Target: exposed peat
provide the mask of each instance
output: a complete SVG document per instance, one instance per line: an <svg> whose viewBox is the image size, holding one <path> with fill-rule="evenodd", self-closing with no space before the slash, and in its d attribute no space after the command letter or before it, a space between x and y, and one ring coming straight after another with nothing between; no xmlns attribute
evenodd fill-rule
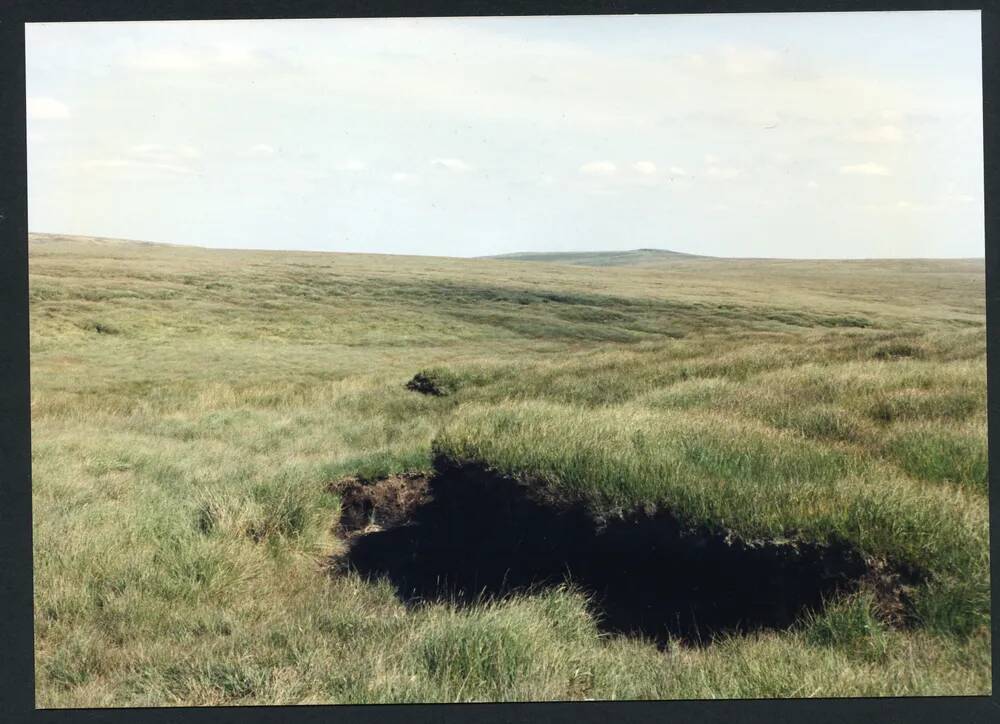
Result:
<svg viewBox="0 0 1000 724"><path fill-rule="evenodd" d="M900 621L904 615L906 583L913 578L879 561L868 560L847 544L787 540L745 541L723 531L686 529L670 511L636 512L601 519L582 506L543 499L538 488L475 465L455 466L439 459L434 476L396 476L370 483L349 479L335 485L343 503L339 531L347 546L334 560L335 570L353 569L366 578L387 578L407 604L446 599L462 604L569 581L590 595L602 629L611 633L645 636L662 643L672 638L705 643L717 635L790 627L805 610L816 610L834 596L856 590L863 579L874 586L884 610Z"/></svg>

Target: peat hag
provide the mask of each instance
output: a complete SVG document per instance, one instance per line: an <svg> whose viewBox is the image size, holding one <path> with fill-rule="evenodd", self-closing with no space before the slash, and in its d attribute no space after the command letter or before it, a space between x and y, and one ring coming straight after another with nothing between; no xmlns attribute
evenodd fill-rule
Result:
<svg viewBox="0 0 1000 724"><path fill-rule="evenodd" d="M786 542L744 542L718 532L684 530L667 512L598 520L581 506L559 504L538 499L531 487L476 466L454 467L440 460L434 477L404 476L367 484L350 480L337 487L342 499L341 533L347 540L346 552L335 561L338 568L351 568L367 578L388 578L408 604L445 598L461 603L569 581L590 594L604 631L643 635L664 643L670 637L705 643L718 634L790 626L805 609L818 609L827 597L854 589L861 578L874 575L872 567L850 546Z"/></svg>
<svg viewBox="0 0 1000 724"><path fill-rule="evenodd" d="M405 384L407 389L413 391L418 392L422 394L441 397L450 394L452 390L448 380L441 379L439 376L423 372L419 372Z"/></svg>

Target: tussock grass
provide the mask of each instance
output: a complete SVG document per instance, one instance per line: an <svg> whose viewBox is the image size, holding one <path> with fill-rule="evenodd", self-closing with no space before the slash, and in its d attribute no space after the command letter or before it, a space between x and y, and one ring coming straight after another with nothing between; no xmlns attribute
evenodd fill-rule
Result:
<svg viewBox="0 0 1000 724"><path fill-rule="evenodd" d="M990 691L990 661L985 438L985 330L982 262L781 262L684 259L608 268L524 262L209 250L37 236L30 246L33 473L38 704L47 707L725 697L979 694ZM920 566L929 577L913 594L914 626L895 630L882 623L869 592L830 605L790 630L731 638L701 649L601 636L586 596L566 587L460 608L443 602L408 611L387 584L327 574L323 560L340 546L333 533L340 504L329 483L347 475L371 479L411 470L429 471L434 452L514 473L607 512L634 507L666 506L693 524L722 527L749 537L840 537L867 552ZM421 369L449 385L447 396L419 395L404 386Z"/></svg>
<svg viewBox="0 0 1000 724"><path fill-rule="evenodd" d="M476 405L460 410L435 442L437 452L457 462L482 462L497 470L546 485L556 497L585 502L601 514L655 507L667 508L690 525L726 529L749 539L794 534L816 540L844 539L868 554L880 556L943 575L958 568L984 574L988 521L978 496L941 488L914 485L874 460L757 424L714 415L661 415L633 405L576 415L562 406L538 402L488 406Z"/></svg>
<svg viewBox="0 0 1000 724"><path fill-rule="evenodd" d="M854 658L861 658L876 664L886 662L889 658L890 633L878 615L876 599L868 590L832 603L820 613L813 613L808 616L804 627L807 640L813 645L834 647L844 651Z"/></svg>
<svg viewBox="0 0 1000 724"><path fill-rule="evenodd" d="M917 478L933 482L961 485L987 493L987 450L985 428L979 425L955 429L941 429L925 422L898 428L889 438L888 451L902 469Z"/></svg>

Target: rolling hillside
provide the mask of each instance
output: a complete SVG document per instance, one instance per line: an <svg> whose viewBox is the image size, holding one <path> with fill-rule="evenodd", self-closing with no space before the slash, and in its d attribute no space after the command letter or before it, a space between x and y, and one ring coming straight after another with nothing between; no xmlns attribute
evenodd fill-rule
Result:
<svg viewBox="0 0 1000 724"><path fill-rule="evenodd" d="M40 707L981 694L991 688L983 260L863 262L732 260L607 268L488 259L228 250L36 235L29 246L37 695ZM546 585L482 600L433 596L426 583L457 572L477 592L509 577L495 551L535 540L542 554L521 557L517 569L547 576ZM400 499L422 484L439 496L398 527L399 512L364 506L365 495ZM578 551L617 556L616 565L588 571ZM636 531L668 547L668 569ZM413 582L424 585L425 600L408 598ZM463 530L461 547L439 537ZM564 582L564 561L581 574Z"/></svg>

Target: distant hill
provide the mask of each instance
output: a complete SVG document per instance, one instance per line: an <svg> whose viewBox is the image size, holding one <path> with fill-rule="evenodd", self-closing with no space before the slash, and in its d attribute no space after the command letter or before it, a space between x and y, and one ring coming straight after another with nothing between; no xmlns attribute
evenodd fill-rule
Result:
<svg viewBox="0 0 1000 724"><path fill-rule="evenodd" d="M601 267L606 266L641 266L654 265L679 261L712 258L662 249L647 249L619 251L572 252L520 252L484 257L503 260L541 262Z"/></svg>
<svg viewBox="0 0 1000 724"><path fill-rule="evenodd" d="M37 232L29 232L28 239L30 244L52 244L67 243L80 245L85 244L95 246L181 246L176 244L129 239L80 235Z"/></svg>

